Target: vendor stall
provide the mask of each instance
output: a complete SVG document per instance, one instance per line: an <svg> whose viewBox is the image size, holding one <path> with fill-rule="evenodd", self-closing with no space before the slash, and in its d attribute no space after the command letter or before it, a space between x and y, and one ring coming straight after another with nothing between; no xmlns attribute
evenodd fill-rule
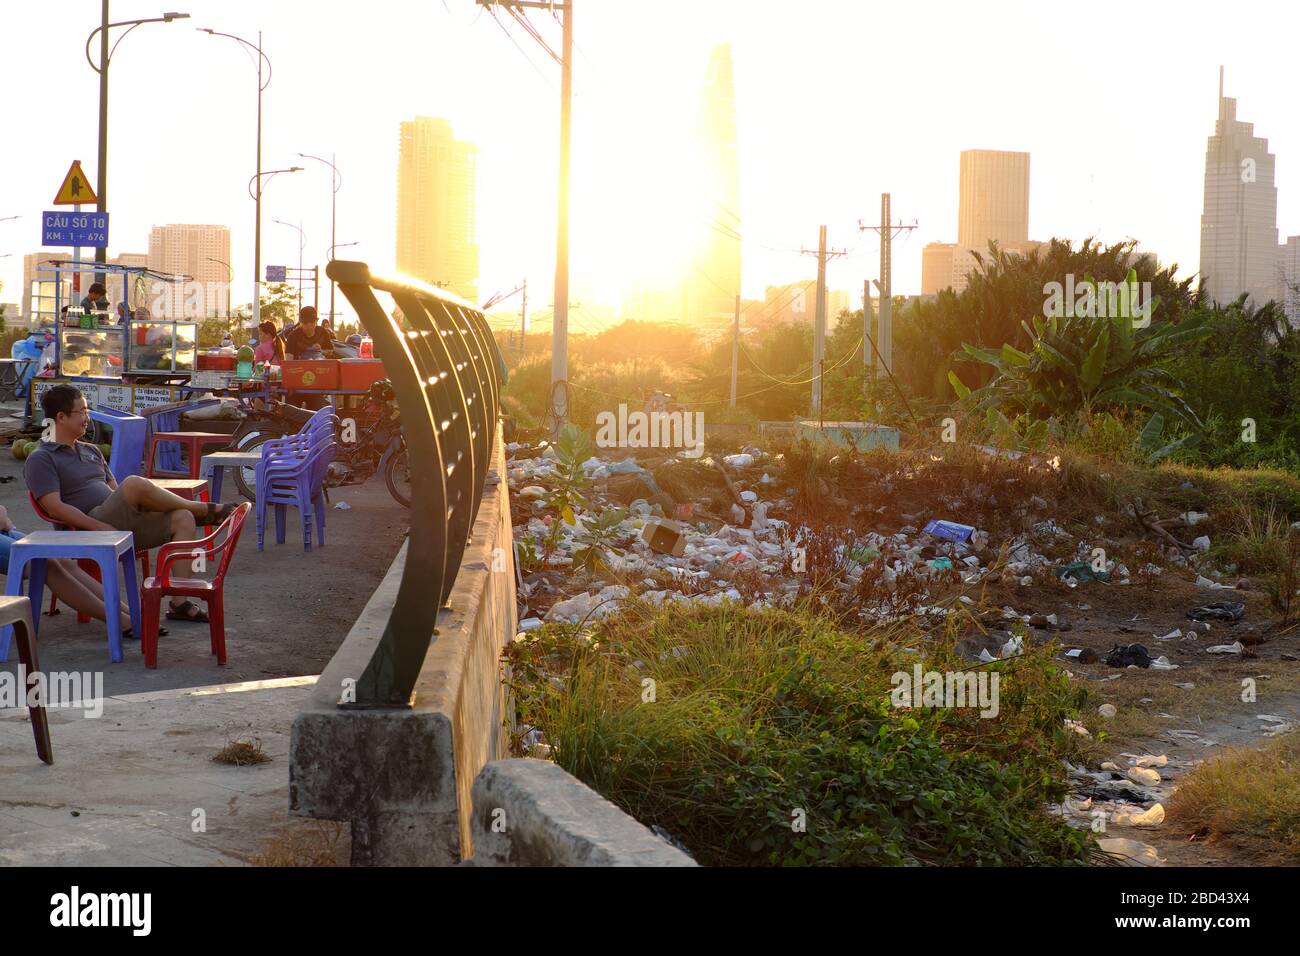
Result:
<svg viewBox="0 0 1300 956"><path fill-rule="evenodd" d="M47 265L55 278L43 284L50 287L33 293L33 306L40 306L35 318L54 332L54 366L31 382L31 412L35 415L42 392L60 382L74 382L86 396L89 406L138 413L141 409L178 400L179 386L187 384L197 362L197 321L152 314L151 305L157 302L179 303L174 287L188 277L163 275L139 266L51 260ZM81 291L100 281L108 288L108 294L93 301ZM115 306L109 296L119 299Z"/></svg>

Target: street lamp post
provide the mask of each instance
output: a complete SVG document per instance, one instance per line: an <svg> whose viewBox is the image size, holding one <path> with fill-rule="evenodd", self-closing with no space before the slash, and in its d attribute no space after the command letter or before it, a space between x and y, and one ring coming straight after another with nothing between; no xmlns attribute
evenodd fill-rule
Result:
<svg viewBox="0 0 1300 956"><path fill-rule="evenodd" d="M225 301L227 325L229 328L231 319L230 306L230 290L233 283L233 268L229 263L214 257L205 257L205 260L218 263L226 267L228 274L227 288L225 296L226 302Z"/></svg>
<svg viewBox="0 0 1300 956"><path fill-rule="evenodd" d="M302 306L303 268L303 251L305 247L305 234L300 225L296 225L282 220L274 219L273 223L285 225L298 231L300 238L299 263L298 270L298 309L301 314Z"/></svg>
<svg viewBox="0 0 1300 956"><path fill-rule="evenodd" d="M289 168L260 172L249 180L249 191L250 197L255 199L257 207L257 212L255 244L255 268L260 269L260 212L261 198L264 187L263 176L267 183L275 175L279 173L291 173L301 171L302 167L293 166ZM260 325L260 289L261 277L259 273L254 278L254 299L253 320L255 324ZM253 186L255 180L258 187L254 193Z"/></svg>
<svg viewBox="0 0 1300 956"><path fill-rule="evenodd" d="M109 23L109 0L101 0L101 25L88 35L85 48L85 52L88 63L99 75L99 118L97 194L96 210L101 213L106 212L107 172L107 128L108 72L113 50L130 31L141 24L155 22L169 22L190 17L187 13L168 12L159 17ZM98 66L90 57L90 45L96 33L100 33L100 53ZM113 45L111 51L108 42L110 29L119 26L129 27ZM96 248L95 260L98 265L106 264L106 245ZM104 273L97 273L95 281L103 283Z"/></svg>
<svg viewBox="0 0 1300 956"><path fill-rule="evenodd" d="M257 110L256 172L254 178L259 183L255 197L255 253L253 301L253 321L260 325L260 266L260 238L262 177L261 162L262 132L262 94L269 85L272 70L269 58L262 50L262 32L258 31L258 40L256 45L240 37L206 28L197 28L202 32L215 36L223 36L237 41L257 53L258 96ZM274 172L298 171L300 167L294 167L289 170L278 170ZM266 68L265 80L263 80L263 62Z"/></svg>
<svg viewBox="0 0 1300 956"><path fill-rule="evenodd" d="M308 154L298 153L300 157L311 159L327 164L332 168L333 186L331 200L331 260L335 241L336 213L336 200L337 192L341 187L342 177L334 162L334 156L332 152L330 160ZM334 312L334 302L335 284L332 278L330 284L330 311L329 315L331 326L333 328Z"/></svg>

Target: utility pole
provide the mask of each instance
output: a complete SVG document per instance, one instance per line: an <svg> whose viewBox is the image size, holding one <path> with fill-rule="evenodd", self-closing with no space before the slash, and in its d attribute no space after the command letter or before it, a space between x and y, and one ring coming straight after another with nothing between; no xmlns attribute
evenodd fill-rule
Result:
<svg viewBox="0 0 1300 956"><path fill-rule="evenodd" d="M909 225L898 224L891 227L891 198L889 193L882 193L880 226L869 226L860 221L858 229L878 231L881 243L880 256L880 278L877 283L880 294L880 303L877 342L877 378L884 377L892 370L892 290L891 286L892 264L892 239L895 234L917 229L916 219Z"/></svg>
<svg viewBox="0 0 1300 956"><path fill-rule="evenodd" d="M525 348L527 324L527 279L525 278L522 283L521 324L519 352L521 356L524 354Z"/></svg>
<svg viewBox="0 0 1300 956"><path fill-rule="evenodd" d="M870 366L871 346L871 338L870 331L872 307L869 279L863 281L863 360L864 370Z"/></svg>
<svg viewBox="0 0 1300 956"><path fill-rule="evenodd" d="M829 258L846 255L846 250L828 251L826 247L826 238L827 227L823 225L819 229L818 262L814 333L812 399L810 417L820 418L822 410L822 377L824 369L824 342L826 327L826 264ZM810 250L800 250L804 254L809 254Z"/></svg>
<svg viewBox="0 0 1300 956"><path fill-rule="evenodd" d="M558 3L553 0L475 0L478 5L490 8L500 6L524 27L561 68L561 87L558 204L552 350L551 413L556 432L567 417L569 269L569 215L573 37L573 0ZM562 34L562 50L558 55L546 44L521 11L530 7L561 14Z"/></svg>
<svg viewBox="0 0 1300 956"><path fill-rule="evenodd" d="M730 393L730 407L735 409L737 401L737 382L739 347L740 295L737 293L735 303L735 315L733 329L733 342Z"/></svg>

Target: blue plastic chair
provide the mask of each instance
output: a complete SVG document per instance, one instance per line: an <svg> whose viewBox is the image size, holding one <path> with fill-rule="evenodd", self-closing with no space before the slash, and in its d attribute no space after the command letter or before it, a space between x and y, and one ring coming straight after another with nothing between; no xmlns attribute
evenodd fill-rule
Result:
<svg viewBox="0 0 1300 956"><path fill-rule="evenodd" d="M30 564L28 595L34 607L40 608L43 596L47 562L52 558L85 559L94 561L100 569L108 620L107 625L111 661L116 664L123 660L120 619L117 613L121 597L117 569L120 564L124 578L133 631L137 636L141 633L140 594L135 571L135 556L132 533L125 531L36 531L12 543L7 576L7 595L22 596L24 569ZM0 633L0 663L6 661L13 628L7 625ZM39 614L33 622L33 635L39 626Z"/></svg>
<svg viewBox="0 0 1300 956"><path fill-rule="evenodd" d="M334 459L337 446L330 428L321 430L306 442L293 438L266 443L262 461L257 466L257 485L256 490L258 551L264 550L267 506L275 507L276 540L279 545L285 543L287 506L293 505L299 509L303 525L304 551L311 551L311 520L314 512L316 522L318 543L324 545L325 514L323 484L330 463Z"/></svg>
<svg viewBox="0 0 1300 956"><path fill-rule="evenodd" d="M120 484L126 477L143 474L143 457L150 425L145 418L110 408L97 408L90 411L92 419L99 423L108 425L112 431L112 444L109 467L116 482Z"/></svg>

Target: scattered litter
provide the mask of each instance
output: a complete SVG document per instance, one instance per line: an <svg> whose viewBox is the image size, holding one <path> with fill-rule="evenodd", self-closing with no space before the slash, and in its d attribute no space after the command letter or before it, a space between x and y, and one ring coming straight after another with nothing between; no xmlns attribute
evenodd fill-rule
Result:
<svg viewBox="0 0 1300 956"><path fill-rule="evenodd" d="M1157 866L1162 865L1164 861L1158 854L1155 847L1149 844L1134 840L1123 838L1104 838L1097 841L1098 846L1104 853L1118 858L1133 866Z"/></svg>
<svg viewBox="0 0 1300 956"><path fill-rule="evenodd" d="M1234 588L1230 585L1215 582L1202 575L1198 575L1195 582L1196 586L1204 588L1229 590Z"/></svg>
<svg viewBox="0 0 1300 956"><path fill-rule="evenodd" d="M1081 722L1066 718L1064 721L1065 729L1074 731L1084 737L1091 738L1091 733L1085 725Z"/></svg>
<svg viewBox="0 0 1300 956"><path fill-rule="evenodd" d="M1001 648L1000 653L1001 659L1005 660L1011 657L1023 655L1023 637L1017 636L1007 641Z"/></svg>
<svg viewBox="0 0 1300 956"><path fill-rule="evenodd" d="M1112 704L1106 703L1099 706L1098 713L1101 717L1108 719L1114 718L1117 713L1117 708Z"/></svg>
<svg viewBox="0 0 1300 956"><path fill-rule="evenodd" d="M518 623L518 629L522 632L527 632L541 628L544 622L539 618L535 617L523 618Z"/></svg>
<svg viewBox="0 0 1300 956"><path fill-rule="evenodd" d="M1132 644L1127 646L1115 645L1104 660L1108 666L1119 668L1133 666L1148 668L1152 665L1152 659L1148 650L1143 644Z"/></svg>
<svg viewBox="0 0 1300 956"><path fill-rule="evenodd" d="M535 485L531 485L523 488L517 493L518 497L532 499L540 499L546 497L546 489L540 486Z"/></svg>
<svg viewBox="0 0 1300 956"><path fill-rule="evenodd" d="M1090 648L1075 648L1067 650L1063 656L1068 659L1081 663L1094 663L1099 659L1097 653Z"/></svg>
<svg viewBox="0 0 1300 956"><path fill-rule="evenodd" d="M339 500L334 506L334 510L352 510L350 505L345 501Z"/></svg>
<svg viewBox="0 0 1300 956"><path fill-rule="evenodd" d="M927 562L929 567L936 570L950 570L954 567L951 559L947 557L938 557Z"/></svg>
<svg viewBox="0 0 1300 956"><path fill-rule="evenodd" d="M1207 536L1199 536L1193 540L1192 545L1198 550L1204 553L1209 552L1211 545L1210 538Z"/></svg>
<svg viewBox="0 0 1300 956"><path fill-rule="evenodd" d="M1239 621L1243 618L1245 605L1241 602L1217 602L1192 609L1188 613L1188 617L1197 621L1215 620L1228 621Z"/></svg>
<svg viewBox="0 0 1300 956"><path fill-rule="evenodd" d="M1179 665L1171 663L1167 657L1163 655L1151 661L1151 668L1159 670L1169 670L1178 669Z"/></svg>
<svg viewBox="0 0 1300 956"><path fill-rule="evenodd" d="M658 553L679 557L685 553L686 541L685 533L676 522L660 521L651 521L646 524L641 537L652 550Z"/></svg>
<svg viewBox="0 0 1300 956"><path fill-rule="evenodd" d="M922 528L925 532L944 539L956 542L964 542L970 539L976 530L974 527L944 520L931 520Z"/></svg>
<svg viewBox="0 0 1300 956"><path fill-rule="evenodd" d="M1148 768L1156 767L1161 768L1168 766L1168 759L1167 755L1139 755L1123 754L1123 756L1129 757L1132 764L1137 767Z"/></svg>
<svg viewBox="0 0 1300 956"><path fill-rule="evenodd" d="M1130 767L1125 775L1133 782L1148 786L1154 786L1160 783L1161 779L1159 772L1153 769L1142 767Z"/></svg>
<svg viewBox="0 0 1300 956"><path fill-rule="evenodd" d="M1189 527L1193 527L1209 518L1209 514L1192 511L1189 511L1180 516L1186 522Z"/></svg>
<svg viewBox="0 0 1300 956"><path fill-rule="evenodd" d="M754 464L754 456L746 453L741 453L724 456L723 461L728 467L737 468L747 468Z"/></svg>
<svg viewBox="0 0 1300 956"><path fill-rule="evenodd" d="M1163 823L1165 818L1165 811L1162 804L1156 803L1149 809L1140 813L1124 810L1117 812L1112 818L1113 823L1120 826L1157 826Z"/></svg>
<svg viewBox="0 0 1300 956"><path fill-rule="evenodd" d="M1086 583L1096 580L1107 582L1110 578L1110 573L1106 571L1098 571L1090 563L1083 561L1076 561L1065 565L1055 571L1056 577L1064 579L1072 579L1078 583Z"/></svg>
<svg viewBox="0 0 1300 956"><path fill-rule="evenodd" d="M1153 635L1154 639L1158 641L1165 641L1175 639L1182 637L1182 633L1181 629L1176 628L1164 635L1158 636Z"/></svg>
<svg viewBox="0 0 1300 956"><path fill-rule="evenodd" d="M1206 653L1217 654L1242 654L1244 650L1244 646L1240 641L1229 644L1216 645L1206 648Z"/></svg>

